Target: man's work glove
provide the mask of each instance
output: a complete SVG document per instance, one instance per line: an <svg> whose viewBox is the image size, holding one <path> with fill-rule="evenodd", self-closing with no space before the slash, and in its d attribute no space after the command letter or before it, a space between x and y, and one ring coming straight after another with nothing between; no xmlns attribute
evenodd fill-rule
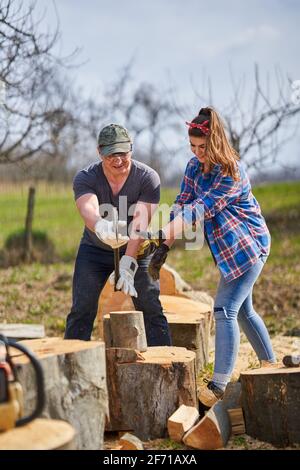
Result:
<svg viewBox="0 0 300 470"><path fill-rule="evenodd" d="M114 226L113 222L107 220L102 218L100 218L95 225L94 229L95 233L100 240L104 243L109 245L113 249L119 248L128 242L129 237L120 234L116 235L116 230ZM118 225L117 230L127 225L126 221L118 221L117 223Z"/></svg>
<svg viewBox="0 0 300 470"><path fill-rule="evenodd" d="M120 276L115 289L123 291L126 295L129 294L130 296L137 297L137 293L134 284L134 277L136 272L138 268L138 264L135 258L131 257L132 256L123 255L120 261L119 272L120 270ZM115 281L115 271L109 277L110 284L114 285Z"/></svg>
<svg viewBox="0 0 300 470"><path fill-rule="evenodd" d="M159 279L159 275L161 267L165 263L169 249L169 248L166 244L162 244L154 253L150 262L148 269L149 273L153 279L155 281Z"/></svg>

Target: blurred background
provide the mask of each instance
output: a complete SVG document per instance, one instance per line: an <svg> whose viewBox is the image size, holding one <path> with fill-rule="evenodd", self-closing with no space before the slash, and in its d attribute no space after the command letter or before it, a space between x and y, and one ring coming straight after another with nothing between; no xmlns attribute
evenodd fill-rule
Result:
<svg viewBox="0 0 300 470"><path fill-rule="evenodd" d="M156 0L145 2L135 0L108 2L92 0L23 1L19 0L0 0L0 322L45 323L47 334L61 334L70 305L73 263L83 227L73 201L72 180L76 172L97 159L96 140L100 128L112 122L125 125L134 138L133 157L150 165L159 172L162 182L162 203L172 203L178 191L185 166L192 155L189 149L185 121L193 118L202 106L213 105L222 116L231 142L248 168L255 195L260 203L272 235L272 252L255 289L255 305L266 321L271 333L299 336L300 280L300 84L299 45L300 3L296 0L254 0L251 4L232 0L214 2L213 7L204 1ZM183 250L179 244L170 254L168 261L194 289L203 290L214 296L219 276L206 246L198 252Z"/></svg>

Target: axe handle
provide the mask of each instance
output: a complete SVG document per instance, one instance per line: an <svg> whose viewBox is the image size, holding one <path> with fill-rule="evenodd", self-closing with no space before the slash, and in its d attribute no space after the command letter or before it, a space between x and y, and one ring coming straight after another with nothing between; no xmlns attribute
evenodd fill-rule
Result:
<svg viewBox="0 0 300 470"><path fill-rule="evenodd" d="M116 286L120 276L119 265L120 259L120 255L119 248L117 248L113 250L114 252L114 266L115 276L114 291L118 291L117 290Z"/></svg>

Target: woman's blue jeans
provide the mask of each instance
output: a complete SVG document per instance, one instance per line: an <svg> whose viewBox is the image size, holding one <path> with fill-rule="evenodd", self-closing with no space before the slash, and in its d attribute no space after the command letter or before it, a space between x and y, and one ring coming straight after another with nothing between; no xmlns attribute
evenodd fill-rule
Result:
<svg viewBox="0 0 300 470"><path fill-rule="evenodd" d="M256 353L259 360L264 360L275 362L275 358L267 329L262 319L255 311L253 307L252 298L253 287L262 270L268 256L261 256L258 260L246 273L230 282L226 282L223 277L221 277L215 301L214 314L216 326L215 345L215 360L214 371L212 382L220 388L225 389L226 385L230 380L235 364L238 352L240 341L240 334L239 325L240 325Z"/></svg>
<svg viewBox="0 0 300 470"><path fill-rule="evenodd" d="M73 339L90 340L93 326L97 313L99 296L109 276L114 269L114 256L112 251L104 250L100 248L82 244L79 248L76 260L73 281L73 302L71 310L67 318L65 335L65 339ZM171 341L168 323L163 311L159 298L159 281L153 281L148 272L148 266L152 257L148 257L137 261L139 266L135 276L135 281L134 283L138 296L137 298L132 298L135 308L143 312L148 346L167 346L171 345Z"/></svg>

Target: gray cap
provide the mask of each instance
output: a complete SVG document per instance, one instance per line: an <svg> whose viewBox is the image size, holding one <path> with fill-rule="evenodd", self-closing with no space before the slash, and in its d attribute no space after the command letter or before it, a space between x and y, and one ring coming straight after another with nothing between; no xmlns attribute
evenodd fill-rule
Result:
<svg viewBox="0 0 300 470"><path fill-rule="evenodd" d="M110 124L102 129L99 134L98 139L98 144L100 152L102 156L107 156L111 154L118 153L126 153L130 151L132 147L132 140L128 133L127 129L117 124Z"/></svg>

